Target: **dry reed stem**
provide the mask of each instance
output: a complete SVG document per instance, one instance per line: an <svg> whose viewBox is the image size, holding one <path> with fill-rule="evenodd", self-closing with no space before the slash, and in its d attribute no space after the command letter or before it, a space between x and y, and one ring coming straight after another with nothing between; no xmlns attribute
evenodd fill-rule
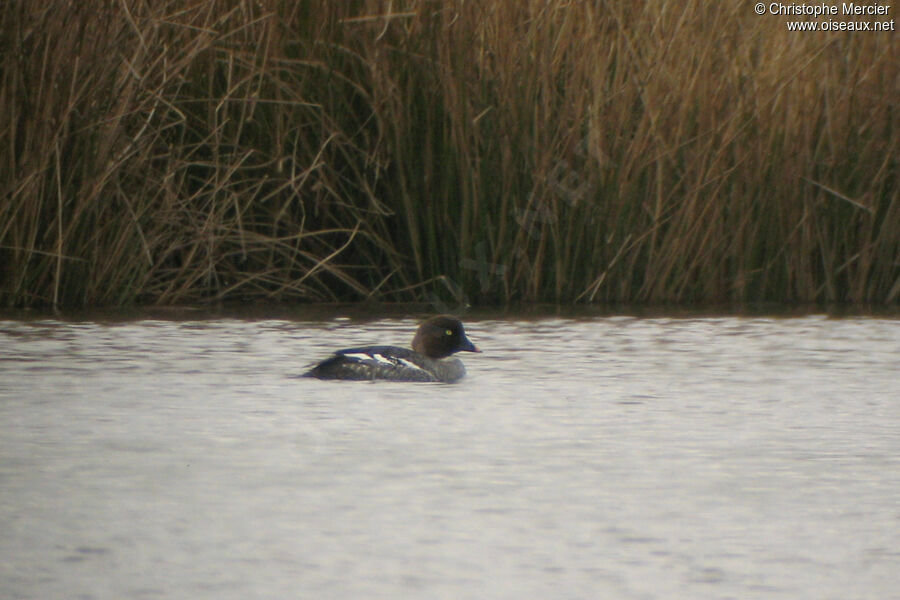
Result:
<svg viewBox="0 0 900 600"><path fill-rule="evenodd" d="M758 301L896 303L900 294L900 136L896 125L897 41L892 35L792 34L774 18L758 17L737 4L531 1L462 2L393 1L166 0L157 4L123 0L98 7L59 0L0 4L0 130L6 152L0 163L0 300L6 306L160 303L261 299L327 301L355 299L418 300L444 295L482 304L519 301L737 303Z"/></svg>

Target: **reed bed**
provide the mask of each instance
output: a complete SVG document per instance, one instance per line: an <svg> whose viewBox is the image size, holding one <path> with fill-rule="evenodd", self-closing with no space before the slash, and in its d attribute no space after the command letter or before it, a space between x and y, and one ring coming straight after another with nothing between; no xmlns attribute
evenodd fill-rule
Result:
<svg viewBox="0 0 900 600"><path fill-rule="evenodd" d="M900 298L899 47L893 32L788 32L782 17L756 16L745 2L504 0L488 2L273 0L117 0L90 2L24 0L0 4L0 304L7 306L162 304L231 300L340 301L344 300L602 303L830 302L896 304Z"/></svg>

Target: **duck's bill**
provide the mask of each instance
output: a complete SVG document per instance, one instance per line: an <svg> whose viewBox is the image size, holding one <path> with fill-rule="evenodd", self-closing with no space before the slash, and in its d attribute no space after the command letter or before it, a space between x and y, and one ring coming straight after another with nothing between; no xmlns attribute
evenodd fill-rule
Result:
<svg viewBox="0 0 900 600"><path fill-rule="evenodd" d="M463 351L475 352L476 353L481 353L482 351L475 346L470 340L466 340L462 348Z"/></svg>

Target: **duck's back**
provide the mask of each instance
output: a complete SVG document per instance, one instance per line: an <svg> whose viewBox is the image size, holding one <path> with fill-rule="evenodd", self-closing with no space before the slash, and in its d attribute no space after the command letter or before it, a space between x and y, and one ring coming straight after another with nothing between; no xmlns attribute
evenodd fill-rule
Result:
<svg viewBox="0 0 900 600"><path fill-rule="evenodd" d="M432 360L412 350L393 346L371 346L373 347L355 348L338 351L306 372L303 376L321 379L354 380L370 380L379 379L383 380L429 382L444 381L438 361Z"/></svg>

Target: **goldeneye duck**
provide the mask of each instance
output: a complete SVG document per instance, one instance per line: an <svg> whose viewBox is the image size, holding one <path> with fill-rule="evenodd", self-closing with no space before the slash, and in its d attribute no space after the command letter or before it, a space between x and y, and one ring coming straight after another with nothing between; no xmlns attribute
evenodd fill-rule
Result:
<svg viewBox="0 0 900 600"><path fill-rule="evenodd" d="M466 374L463 362L450 356L458 351L481 352L466 336L462 323L458 319L448 316L436 316L428 319L419 326L412 343L412 350L393 346L375 346L337 350L332 356L318 363L302 376L331 380L381 380L454 383Z"/></svg>

